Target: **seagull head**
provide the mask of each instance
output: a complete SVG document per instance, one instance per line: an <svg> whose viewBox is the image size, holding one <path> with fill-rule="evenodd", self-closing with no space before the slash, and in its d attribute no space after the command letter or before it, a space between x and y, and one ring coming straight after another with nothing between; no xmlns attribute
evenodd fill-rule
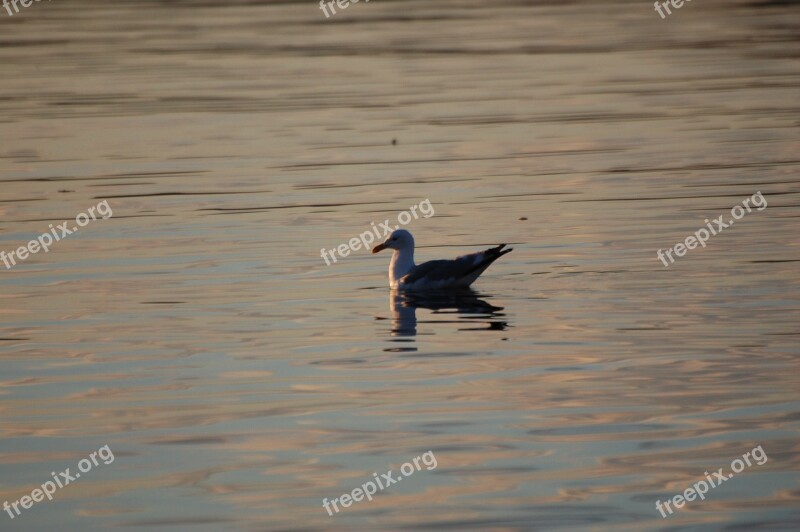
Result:
<svg viewBox="0 0 800 532"><path fill-rule="evenodd" d="M372 249L372 253L377 253L385 249L392 249L396 250L407 249L414 249L414 239L409 231L402 229L397 229L391 233L387 239L382 243L376 246Z"/></svg>

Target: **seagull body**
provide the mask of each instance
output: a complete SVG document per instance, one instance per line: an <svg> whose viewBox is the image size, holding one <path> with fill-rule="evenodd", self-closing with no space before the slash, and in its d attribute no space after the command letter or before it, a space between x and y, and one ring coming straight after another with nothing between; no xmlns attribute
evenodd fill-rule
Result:
<svg viewBox="0 0 800 532"><path fill-rule="evenodd" d="M410 232L399 228L390 234L385 242L372 249L373 254L385 249L394 249L389 268L390 288L404 290L436 290L468 287L496 260L503 255L512 251L511 247L504 250L505 244L479 252L461 256L453 260L435 260L415 265L414 260L414 239Z"/></svg>

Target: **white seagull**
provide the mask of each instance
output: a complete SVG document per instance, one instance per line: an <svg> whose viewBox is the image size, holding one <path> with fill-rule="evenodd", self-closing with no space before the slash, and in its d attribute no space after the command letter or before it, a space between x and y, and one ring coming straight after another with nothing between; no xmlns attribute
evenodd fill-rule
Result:
<svg viewBox="0 0 800 532"><path fill-rule="evenodd" d="M373 248L372 253L376 253L385 249L394 249L389 268L390 288L405 290L466 288L471 284L496 260L503 255L512 251L512 247L504 250L505 244L479 252L461 256L453 260L435 260L426 262L417 266L414 262L414 239L410 232L403 229L398 229L391 233L386 241Z"/></svg>

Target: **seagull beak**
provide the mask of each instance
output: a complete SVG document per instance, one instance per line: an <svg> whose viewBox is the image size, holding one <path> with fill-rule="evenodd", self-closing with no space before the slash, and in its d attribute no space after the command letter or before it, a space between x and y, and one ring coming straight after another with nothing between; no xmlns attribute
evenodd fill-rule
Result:
<svg viewBox="0 0 800 532"><path fill-rule="evenodd" d="M377 253L385 249L387 249L387 247L385 243L381 243L373 248L372 251L373 254Z"/></svg>

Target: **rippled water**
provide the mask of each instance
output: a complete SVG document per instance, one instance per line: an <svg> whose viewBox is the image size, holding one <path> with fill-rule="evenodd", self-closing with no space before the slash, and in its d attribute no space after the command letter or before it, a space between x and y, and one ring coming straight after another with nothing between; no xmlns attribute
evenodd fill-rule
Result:
<svg viewBox="0 0 800 532"><path fill-rule="evenodd" d="M315 2L37 2L11 17L0 11L0 249L9 252L105 200L114 212L8 270L0 265L0 501L14 502L107 444L115 456L14 519L0 512L2 530L156 529L160 530L651 529L660 527L793 529L800 524L798 369L800 168L800 7L797 2L691 2L661 21L649 2L389 1L360 2L326 20ZM428 198L436 215L410 221L419 260L451 257L505 242L515 248L487 271L468 295L433 297L392 295L387 287L388 255L359 250L327 267L319 250L333 248ZM330 517L321 505L430 450L437 463ZM665 519L655 507L760 445L767 457ZM760 191L767 203L665 268L656 256Z"/></svg>

